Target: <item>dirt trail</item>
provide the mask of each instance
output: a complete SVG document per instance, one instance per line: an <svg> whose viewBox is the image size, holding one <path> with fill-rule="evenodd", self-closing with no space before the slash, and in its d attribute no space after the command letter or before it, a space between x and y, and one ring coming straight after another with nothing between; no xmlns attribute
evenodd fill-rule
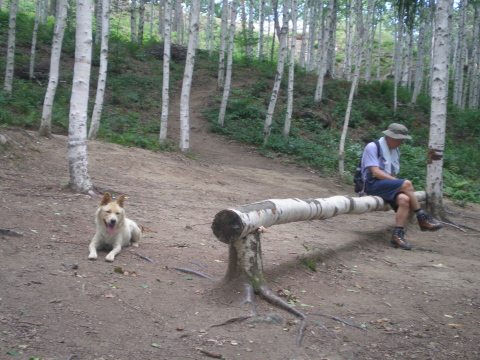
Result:
<svg viewBox="0 0 480 360"><path fill-rule="evenodd" d="M62 188L68 181L67 138L57 135L50 141L31 133L1 129L0 133L16 140L0 155L0 227L23 233L22 237L0 236L0 359L198 359L219 358L230 359L479 359L480 316L479 303L480 242L478 232L461 232L450 226L434 234L420 232L416 225L408 229L407 236L415 249L406 251L391 248L388 240L395 220L392 212L341 216L326 220L272 226L263 236L264 271L271 288L306 313L328 313L365 327L367 331L358 330L329 319L311 316L301 349L294 346L299 320L257 298L259 316L243 322L212 327L233 318L250 314L250 307L241 304L245 293L223 294L213 281L176 271L171 266L191 268L221 280L226 271L229 248L216 240L210 228L214 215L220 210L271 198L318 198L341 194L352 194L351 186L341 186L331 179L323 179L305 169L285 165L258 155L250 148L227 141L207 132L207 124L199 115L214 87L214 79L202 79L202 86L193 87L191 147L195 160L176 153L158 153L94 141L88 144L90 173L95 184L127 195L126 214L145 228L140 248L123 250L114 263L106 263L102 251L97 261L87 260L89 242L94 233L93 216L99 201L84 195L71 193ZM458 207L447 202L449 210L463 214L453 218L477 228L479 206ZM176 102L173 98L171 108L173 113Z"/></svg>

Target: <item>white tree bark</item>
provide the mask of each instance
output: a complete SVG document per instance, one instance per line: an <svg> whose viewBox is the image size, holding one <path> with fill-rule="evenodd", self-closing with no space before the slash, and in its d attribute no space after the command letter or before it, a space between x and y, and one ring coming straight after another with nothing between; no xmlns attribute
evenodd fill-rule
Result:
<svg viewBox="0 0 480 360"><path fill-rule="evenodd" d="M326 72L327 67L328 55L330 39L330 30L334 11L335 7L335 0L330 0L328 7L325 24L323 27L323 32L321 44L319 44L319 55L317 71L318 74L316 90L314 96L314 101L319 102L321 101L323 94L323 90L324 80Z"/></svg>
<svg viewBox="0 0 480 360"><path fill-rule="evenodd" d="M292 30L291 45L290 54L289 71L288 84L287 101L287 105L286 116L284 125L283 134L286 138L290 134L291 122L293 106L294 84L295 57L296 49L296 39L297 31L296 33L297 23L297 0L293 0L292 5L292 13L291 17L292 21Z"/></svg>
<svg viewBox="0 0 480 360"><path fill-rule="evenodd" d="M29 74L29 78L31 81L34 77L35 56L36 54L36 44L37 40L38 28L40 20L41 6L41 0L37 0L34 25L32 36L31 54L30 59Z"/></svg>
<svg viewBox="0 0 480 360"><path fill-rule="evenodd" d="M389 204L384 202L382 198L375 196L354 197L346 196L335 196L328 198L321 198L303 200L294 198L288 199L271 199L243 206L239 208L223 210L216 214L212 226L213 233L219 240L225 243L230 244L254 232L261 227L267 228L274 225L284 224L294 222L312 220L321 220L344 214L362 214L375 211L387 211L392 209ZM424 191L415 192L417 199L421 202L425 201L426 196Z"/></svg>
<svg viewBox="0 0 480 360"><path fill-rule="evenodd" d="M224 80L222 100L219 112L218 124L222 126L224 125L226 110L230 91L232 72L233 55L234 45L235 25L235 21L237 14L237 4L235 0L233 0L231 4L231 17L229 38L228 45L228 55L227 59L225 81Z"/></svg>
<svg viewBox="0 0 480 360"><path fill-rule="evenodd" d="M279 45L278 56L277 68L273 87L269 104L267 111L267 114L264 126L264 131L263 135L264 137L263 144L266 145L268 138L270 134L273 117L280 88L281 81L283 76L286 48L286 43L288 32L288 20L289 2L286 0L283 6L283 24L281 29Z"/></svg>
<svg viewBox="0 0 480 360"><path fill-rule="evenodd" d="M9 28L8 32L7 55L6 67L5 71L4 90L5 91L10 94L12 93L13 82L14 72L15 50L16 34L16 19L18 7L18 0L11 0L10 3Z"/></svg>
<svg viewBox="0 0 480 360"><path fill-rule="evenodd" d="M254 0L249 0L249 6L248 27L248 36L247 53L247 57L249 58L253 58L253 51L254 53L253 42L254 22Z"/></svg>
<svg viewBox="0 0 480 360"><path fill-rule="evenodd" d="M131 40L132 42L136 42L138 41L137 34L137 8L136 4L137 0L131 0L131 4L130 11L131 12L130 17L131 36Z"/></svg>
<svg viewBox="0 0 480 360"><path fill-rule="evenodd" d="M162 109L161 118L159 139L159 143L162 144L166 142L167 138L168 119L169 111L169 92L170 70L171 42L171 26L172 4L172 0L164 0L165 5L164 16L164 29L163 33L164 45L163 68L162 100Z"/></svg>
<svg viewBox="0 0 480 360"><path fill-rule="evenodd" d="M403 36L403 32L404 24L403 20L404 16L404 4L405 3L401 2L400 8L397 8L397 29L395 39L395 45L394 68L394 112L397 108L398 94L398 86L400 82L401 77L402 63L402 56Z"/></svg>
<svg viewBox="0 0 480 360"><path fill-rule="evenodd" d="M414 86L412 98L411 103L416 105L416 100L422 89L423 85L424 74L425 64L425 55L426 45L428 40L427 35L427 22L429 22L428 16L424 16L429 14L428 10L422 10L422 14L420 27L418 40L417 47L417 51L416 66L414 78Z"/></svg>
<svg viewBox="0 0 480 360"><path fill-rule="evenodd" d="M473 46L471 59L469 67L469 84L470 92L468 106L471 109L475 109L479 107L480 99L480 4L476 4L475 6L473 26L472 35L472 42Z"/></svg>
<svg viewBox="0 0 480 360"><path fill-rule="evenodd" d="M440 0L437 2L436 13L435 39L433 57L434 64L433 69L430 124L430 128L426 187L427 199L427 207L432 216L439 218L444 218L444 212L442 203L443 195L443 179L442 175L445 141L445 134L446 124L449 71L449 41L450 39L449 26L451 19L450 11L453 5L453 0Z"/></svg>
<svg viewBox="0 0 480 360"><path fill-rule="evenodd" d="M143 42L144 35L145 15L145 0L140 0L139 7L139 16L138 35L138 40L141 45Z"/></svg>
<svg viewBox="0 0 480 360"><path fill-rule="evenodd" d="M308 5L308 1L305 1L303 5L303 14L302 21L303 25L302 30L302 37L301 46L298 63L300 68L305 68L305 62L306 54L305 54L307 42L307 25L308 21L307 20L309 17L309 11L310 9Z"/></svg>
<svg viewBox="0 0 480 360"><path fill-rule="evenodd" d="M466 43L466 33L467 7L467 0L461 0L459 4L459 10L458 33L455 53L456 53L453 63L453 79L454 83L453 90L453 103L459 107L462 107L463 95L464 69L465 64L466 65L465 53Z"/></svg>
<svg viewBox="0 0 480 360"><path fill-rule="evenodd" d="M265 10L265 0L260 0L259 5L259 31L258 52L258 59L261 60L264 56L264 26L265 18L264 20L265 14L264 16Z"/></svg>
<svg viewBox="0 0 480 360"><path fill-rule="evenodd" d="M223 90L225 83L225 71L226 67L225 62L225 54L227 45L228 29L228 0L223 0L222 3L221 31L220 39L219 56L219 67L217 81L217 90ZM233 9L233 2L232 7Z"/></svg>
<svg viewBox="0 0 480 360"><path fill-rule="evenodd" d="M207 19L206 40L206 49L211 57L214 47L214 40L215 24L214 19L215 21L215 4L214 0L209 0L208 7Z"/></svg>
<svg viewBox="0 0 480 360"><path fill-rule="evenodd" d="M69 130L68 131L68 153L70 176L70 186L73 191L84 193L90 191L93 187L88 170L87 143L87 119L91 62L92 40L92 23L91 0L77 0L76 19L76 42L74 72L72 86L72 93L70 103Z"/></svg>
<svg viewBox="0 0 480 360"><path fill-rule="evenodd" d="M43 106L41 122L39 129L39 134L47 137L51 137L51 123L53 103L59 80L59 72L62 44L65 31L67 15L67 0L57 0L57 12L55 17L54 32L52 41L52 45L50 63L49 80Z"/></svg>
<svg viewBox="0 0 480 360"><path fill-rule="evenodd" d="M350 0L349 5L349 15L347 21L347 25L345 52L345 59L343 71L343 78L350 82L351 78L351 72L353 48L353 30L354 22L355 4L355 0Z"/></svg>
<svg viewBox="0 0 480 360"><path fill-rule="evenodd" d="M316 25L318 10L315 2L311 2L310 13L308 36L308 46L306 66L307 71L314 71L315 60L314 49L316 34Z"/></svg>
<svg viewBox="0 0 480 360"><path fill-rule="evenodd" d="M189 150L189 134L190 96L195 60L195 53L199 28L200 0L193 0L191 3L190 20L189 33L187 51L187 55L183 80L180 107L180 149L184 152Z"/></svg>
<svg viewBox="0 0 480 360"><path fill-rule="evenodd" d="M102 0L101 8L102 10L102 17L101 15L102 24L100 63L95 103L92 115L88 138L93 139L97 138L103 106L107 79L108 55L110 24L110 0Z"/></svg>

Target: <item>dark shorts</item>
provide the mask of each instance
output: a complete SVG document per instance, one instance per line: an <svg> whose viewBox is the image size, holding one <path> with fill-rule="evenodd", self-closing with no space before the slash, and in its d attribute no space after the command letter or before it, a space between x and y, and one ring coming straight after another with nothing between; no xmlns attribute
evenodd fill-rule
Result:
<svg viewBox="0 0 480 360"><path fill-rule="evenodd" d="M405 180L404 179L388 180L381 180L374 178L370 178L372 179L367 179L365 186L365 191L368 195L377 196L381 197L385 201L390 204L393 209L397 212L398 206L396 203L396 197L398 194L398 192Z"/></svg>

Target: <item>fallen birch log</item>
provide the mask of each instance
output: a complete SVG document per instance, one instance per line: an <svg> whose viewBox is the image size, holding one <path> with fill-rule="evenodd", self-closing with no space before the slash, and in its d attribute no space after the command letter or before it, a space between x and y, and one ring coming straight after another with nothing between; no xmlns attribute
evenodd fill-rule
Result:
<svg viewBox="0 0 480 360"><path fill-rule="evenodd" d="M311 220L321 220L344 214L361 214L376 211L388 211L392 208L379 197L375 196L354 197L346 196L335 196L328 198L324 198L303 200L291 198L292 199L275 199L267 200L243 206L239 208L223 210L216 214L212 227L214 235L222 242L229 244L252 233L262 226L266 228L275 225L293 222ZM424 191L415 192L417 199L421 202L425 201L426 195Z"/></svg>

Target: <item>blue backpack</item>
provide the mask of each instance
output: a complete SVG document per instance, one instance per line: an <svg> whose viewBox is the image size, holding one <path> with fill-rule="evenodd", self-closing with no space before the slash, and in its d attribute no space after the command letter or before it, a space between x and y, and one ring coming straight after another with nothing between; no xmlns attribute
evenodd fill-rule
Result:
<svg viewBox="0 0 480 360"><path fill-rule="evenodd" d="M354 176L353 183L354 181L354 190L359 196L360 197L364 195L365 194L364 190L365 186L365 184L362 178L361 158L359 164L356 170ZM376 144L377 148L377 154L379 158L380 156L380 148L379 141L375 139L374 143Z"/></svg>

